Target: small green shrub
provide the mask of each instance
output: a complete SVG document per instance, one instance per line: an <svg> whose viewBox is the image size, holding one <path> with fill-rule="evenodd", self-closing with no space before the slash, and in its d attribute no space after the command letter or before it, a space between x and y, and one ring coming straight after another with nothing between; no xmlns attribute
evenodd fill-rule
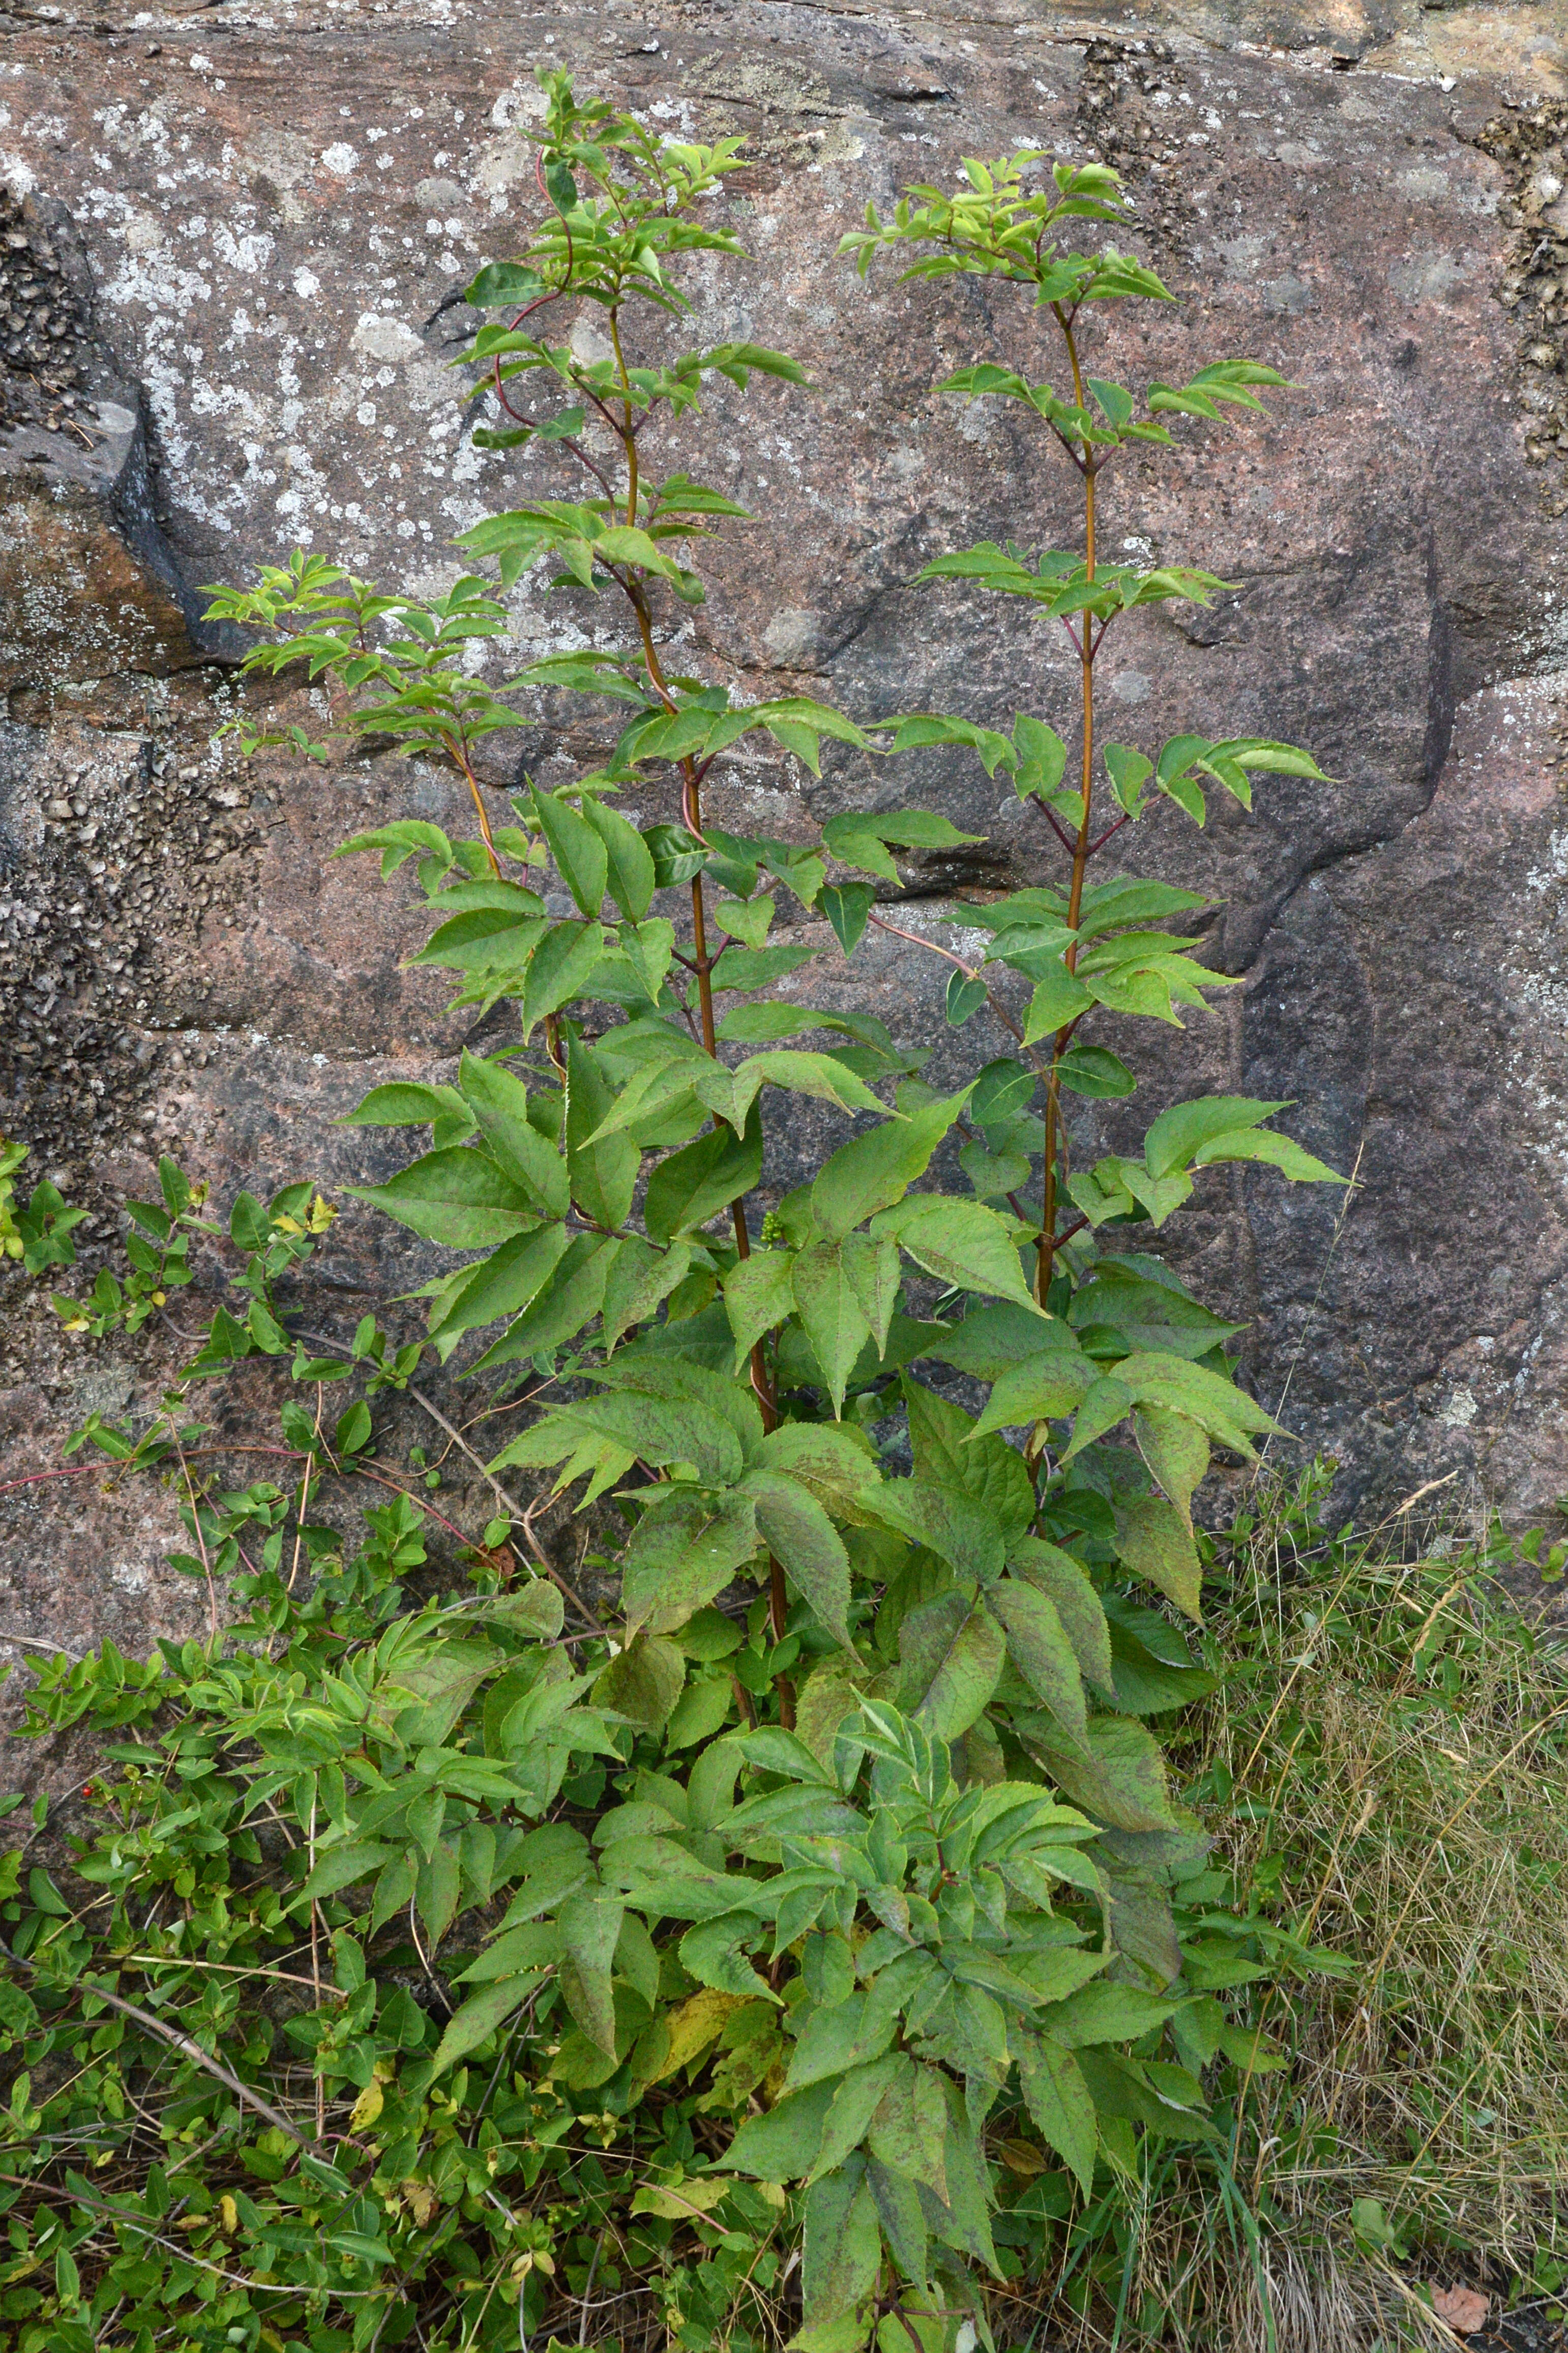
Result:
<svg viewBox="0 0 1568 2353"><path fill-rule="evenodd" d="M1166 293L1139 263L1064 248L1072 223L1126 218L1111 172L1014 157L845 240L860 264L908 244L916 278L974 270L1016 285L1063 334L1071 396L994 366L961 370L949 391L1020 402L1079 470L1086 546L1037 556L986 543L927 567L1035 604L1080 651L1079 751L1027 713L1006 733L940 713L861 723L799 696L755 702L668 668L670 610L701 603L697 543L740 510L686 473L655 470L715 377L802 382L791 359L746 343L647 359L626 349L640 305L679 322L682 259L738 251L717 201L738 150L669 144L549 77L540 160L549 225L469 289L501 447L543 445L590 478L582 501L538 498L462 535L507 587L541 560L571 595L614 600L625 641L551 658L492 690L465 658L508 626L489 581L467 575L437 599L382 592L315 555L214 596L214 612L266 632L247 668L330 680L353 726L455 764L473 790L478 839L399 819L343 846L417 871L427 937L412 960L458 973L458 1007L510 1009L516 1034L440 1084L377 1087L353 1119L431 1131L431 1149L359 1197L461 1262L428 1283L427 1338L398 1346L371 1316L339 1356L291 1328L285 1280L326 1218L307 1185L230 1216L244 1268L192 1371L273 1358L319 1400L283 1409L285 1475L225 1487L192 1471L223 1451L174 1392L148 1430L91 1432L109 1453L174 1480L213 1609L211 1641L47 1669L28 1728L113 1730L107 1781L59 1878L12 1865L5 2022L18 2056L6 2156L17 2345L506 2345L542 2329L607 2337L622 2295L696 2348L792 2335L805 2353L939 2352L988 2335L983 2285L1026 2271L1085 2202L1124 2200L1146 2145L1211 2137L1205 2084L1259 2060L1245 1988L1311 1957L1210 1869L1203 1828L1173 1794L1156 1722L1213 1687L1173 1620L1200 1616L1192 1500L1215 1446L1245 1457L1271 1419L1232 1377L1226 1325L1144 1244L1216 1162L1268 1163L1294 1181L1332 1175L1267 1122L1283 1104L1211 1097L1163 1111L1138 1153L1071 1166L1068 1099L1131 1094L1136 1073L1083 1027L1103 1013L1173 1021L1219 982L1163 924L1203 897L1092 867L1112 835L1171 800L1201 823L1207 784L1247 802L1253 771L1319 774L1308 754L1264 739L1096 745L1094 662L1125 612L1220 586L1205 572L1097 561L1099 477L1125 448L1282 382L1268 367L1229 361L1145 397L1081 374L1079 342L1097 303ZM963 841L929 811L855 809L807 844L728 833L703 817L713 764L759 731L816 771L824 740L872 760L929 744L965 747L1011 780L1064 846L1064 882L962 911L991 941L978 961L938 943L955 1031L987 1007L1016 1047L942 1094L881 1024L774 994L813 949L769 943L781 907L820 911L850 957L900 882L896 852ZM435 1506L378 1457L366 1397L323 1422L329 1379L406 1388L424 1353L546 1405L485 1475L552 1470L611 1546L621 1609L607 1628L571 1591L504 1486L458 1592L425 1560ZM622 708L601 765L492 824L473 757L523 687L571 691ZM162 1203L139 1206L131 1281L62 1312L97 1332L158 1308L201 1204L170 1166ZM756 1225L767 1107L798 1094L858 1124ZM387 1488L357 1546L310 1514L321 1483L351 1476ZM541 315L566 298L597 306L611 356L543 340ZM616 796L664 776L679 820L633 826ZM947 1366L990 1393L974 1415L920 1376ZM247 1614L220 1636L220 1588Z"/></svg>

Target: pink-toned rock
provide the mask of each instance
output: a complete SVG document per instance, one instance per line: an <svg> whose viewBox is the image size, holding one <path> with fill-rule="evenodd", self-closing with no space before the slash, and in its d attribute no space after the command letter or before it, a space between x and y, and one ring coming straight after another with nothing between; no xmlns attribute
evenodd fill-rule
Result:
<svg viewBox="0 0 1568 2353"><path fill-rule="evenodd" d="M763 518L719 549L690 659L738 667L747 691L819 690L859 713L948 706L990 721L1068 709L1068 652L1022 615L909 584L931 555L984 535L1055 543L1074 528L1066 474L988 407L956 413L931 388L959 361L1045 352L1025 315L972 282L865 294L832 252L868 200L1025 142L1114 160L1138 197L1143 249L1184 302L1110 323L1096 364L1137 383L1240 350L1277 362L1300 387L1266 418L1181 427L1175 459L1133 462L1105 491L1110 545L1201 563L1236 585L1211 611L1131 622L1108 656L1107 731L1149 745L1181 724L1308 741L1335 781L1265 784L1251 819L1227 805L1199 837L1168 810L1128 855L1215 892L1211 961L1243 980L1208 1021L1169 1038L1135 1104L1081 1108L1079 1154L1118 1146L1164 1101L1210 1086L1293 1101L1291 1130L1359 1180L1352 1200L1216 1171L1175 1250L1218 1304L1248 1320L1247 1375L1305 1442L1339 1454L1347 1495L1392 1501L1450 1472L1526 1514L1568 1486L1568 1081L1559 967L1568 863L1558 819L1563 478L1562 5L1432 13L1410 0L1179 0L1124 20L1011 1L856 15L756 0L473 12L425 0L165 15L107 0L8 21L1 174L62 205L27 234L80 239L72 332L101 405L91 452L35 418L0 451L0 580L8 718L0 730L0 1121L78 1187L145 1189L161 1143L226 1191L311 1172L336 1188L392 1166L386 1137L330 1125L378 1075L447 1071L464 1037L440 980L398 968L416 938L406 890L329 854L342 836L398 808L459 820L462 792L427 766L374 757L310 769L213 742L238 692L196 626L193 583L241 576L299 543L392 580L447 581L456 531L554 479L547 460L475 453L458 434L447 298L530 220L534 66L548 61L692 137L742 132L756 159L727 203L752 260L695 283L700 335L746 334L797 351L818 389L715 395L701 470ZM729 823L791 834L846 805L926 800L989 840L965 862L909 871L910 927L931 923L950 894L1041 877L1050 848L971 764L931 754L812 780L788 763L730 772L714 808ZM45 1611L67 1581L79 1633L136 1609L106 1524L65 1507L21 1527L0 1619ZM845 971L824 932L821 986L878 1009L947 1072L1003 1041L945 1029L937 960L885 942ZM4 1279L15 1470L47 1460L103 1351L61 1349ZM418 1280L419 1253L365 1212L333 1229L343 1313ZM551 705L487 772L498 816L524 761L552 779L596 749L593 719ZM526 582L513 594L506 671L599 614ZM820 1138L812 1107L766 1172L782 1187ZM153 1577L162 1521L123 1557Z"/></svg>
<svg viewBox="0 0 1568 2353"><path fill-rule="evenodd" d="M1490 2309L1489 2298L1479 2292L1462 2285L1434 2290L1431 2305L1436 2316L1458 2333L1467 2335L1477 2333L1485 2327Z"/></svg>

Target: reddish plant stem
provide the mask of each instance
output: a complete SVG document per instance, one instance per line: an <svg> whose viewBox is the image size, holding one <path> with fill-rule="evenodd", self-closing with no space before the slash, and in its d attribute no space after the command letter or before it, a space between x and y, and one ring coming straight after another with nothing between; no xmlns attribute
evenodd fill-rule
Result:
<svg viewBox="0 0 1568 2353"><path fill-rule="evenodd" d="M715 960L709 955L702 877L699 872L690 882L694 955L690 962L698 987L702 1045L710 1057L718 1059L711 973ZM619 337L617 311L612 308L607 318L624 393L621 435L627 463L626 523L636 524L639 492L639 470L629 376ZM642 583L633 575L622 582L637 618L647 676L668 712L677 709L660 663L653 636L651 614ZM682 819L694 839L702 841L700 791L705 770L690 754L680 761ZM770 1381L761 1341L751 1351L750 1377L767 1433L778 1425L776 1396ZM769 1624L775 1643L783 1640L787 1623L788 1596L783 1566L769 1553ZM738 1256L744 1261L752 1252L743 1197L731 1204L731 1220ZM789 1677L781 1673L774 1679L781 1722L789 1729L795 1722L795 1690Z"/></svg>
<svg viewBox="0 0 1568 2353"><path fill-rule="evenodd" d="M1037 1256L1036 1297L1043 1308L1047 1295L1055 1254L1063 1238L1057 1235L1058 1162L1064 1160L1065 1135L1060 1112L1058 1071L1071 1035L1071 1024L1056 1032L1047 1087L1041 1232ZM1082 721L1080 772L1080 816L1073 853L1067 926L1074 933L1079 929L1086 870L1089 856L1094 730L1093 664L1103 630L1096 638L1087 613L1078 642L1080 658ZM1086 578L1092 584L1096 569L1096 469L1086 460L1079 464L1084 485ZM1078 406L1084 406L1084 388L1073 324L1059 303L1051 306L1066 340ZM1076 970L1079 951L1076 940L1068 949L1063 961L1068 973Z"/></svg>
<svg viewBox="0 0 1568 2353"><path fill-rule="evenodd" d="M1030 797L1049 823L1058 839L1069 856L1073 854L1075 847L1073 839L1061 825L1054 812L1040 794L1037 793Z"/></svg>
<svg viewBox="0 0 1568 2353"><path fill-rule="evenodd" d="M872 913L868 913L868 925L923 948L953 965L969 980L980 979L986 987L987 1003L998 1020L1020 1044L1024 1043L1022 1031L984 980L981 972L964 963L960 955L917 934L911 933Z"/></svg>

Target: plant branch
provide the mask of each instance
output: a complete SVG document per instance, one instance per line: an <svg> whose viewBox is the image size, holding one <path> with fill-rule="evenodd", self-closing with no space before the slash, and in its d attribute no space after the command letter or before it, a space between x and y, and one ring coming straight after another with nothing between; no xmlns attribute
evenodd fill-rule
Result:
<svg viewBox="0 0 1568 2353"><path fill-rule="evenodd" d="M290 2120L199 2045L151 2013L85 1977L79 1981L84 1996L97 1999L126 2016L206 2072L302 2149L315 2155L320 2146L300 2131ZM35 1963L2 1947L5 1959L47 1984Z"/></svg>

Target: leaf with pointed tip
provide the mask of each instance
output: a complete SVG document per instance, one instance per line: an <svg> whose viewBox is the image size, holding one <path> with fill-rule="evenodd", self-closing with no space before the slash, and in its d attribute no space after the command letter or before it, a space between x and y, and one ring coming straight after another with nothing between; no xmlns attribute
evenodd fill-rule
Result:
<svg viewBox="0 0 1568 2353"><path fill-rule="evenodd" d="M979 1202L940 1196L915 1195L877 1214L873 1228L875 1237L894 1240L907 1255L943 1282L969 1290L1005 1298L1043 1315L1026 1283L1010 1229L1000 1217Z"/></svg>
<svg viewBox="0 0 1568 2353"><path fill-rule="evenodd" d="M485 1986L463 2001L447 2021L432 2063L432 2074L437 2076L484 2042L540 1984L541 1971L532 1969Z"/></svg>
<svg viewBox="0 0 1568 2353"><path fill-rule="evenodd" d="M1009 1556L1009 1568L1014 1577L1024 1577L1051 1598L1070 1642L1081 1672L1108 1693L1114 1691L1110 1633L1103 1603L1081 1564L1064 1549L1033 1537L1018 1539Z"/></svg>
<svg viewBox="0 0 1568 2353"><path fill-rule="evenodd" d="M574 1234L550 1279L506 1332L469 1369L470 1377L500 1364L548 1355L579 1334L599 1311L616 1258L622 1246L618 1240L596 1235Z"/></svg>
<svg viewBox="0 0 1568 2353"><path fill-rule="evenodd" d="M661 1251L634 1237L623 1240L605 1282L602 1309L602 1329L606 1354L612 1353L626 1330L654 1319L658 1306L683 1281L691 1262L692 1248L682 1241Z"/></svg>
<svg viewBox="0 0 1568 2353"><path fill-rule="evenodd" d="M866 2179L864 2160L857 2158L815 2181L805 2200L802 2269L802 2303L805 2331L816 2331L857 2315L876 2284L882 2253L877 2206ZM843 2353L859 2346L861 2330L856 2326ZM826 2346L815 2342L801 2353L826 2353Z"/></svg>
<svg viewBox="0 0 1568 2353"><path fill-rule="evenodd" d="M596 917L605 892L607 875L607 849L597 829L567 802L529 787L534 815L561 874L584 915Z"/></svg>
<svg viewBox="0 0 1568 2353"><path fill-rule="evenodd" d="M1005 1659L1005 1641L1001 1629L981 1603L970 1604L962 1593L953 1589L906 1615L899 1632L900 1656L900 1704L944 1740L955 1740L973 1725L990 1701Z"/></svg>
<svg viewBox="0 0 1568 2353"><path fill-rule="evenodd" d="M1010 2045L1018 2063L1020 2085L1028 2112L1047 2145L1062 2158L1079 2183L1086 2200L1090 2195L1099 2134L1095 2106L1080 2069L1069 2051L1046 2037L1016 2025L1010 2031Z"/></svg>
<svg viewBox="0 0 1568 2353"><path fill-rule="evenodd" d="M521 1187L484 1149L459 1145L429 1153L403 1169L383 1187L344 1187L351 1197L368 1202L425 1239L459 1249L490 1248L541 1223L535 1194Z"/></svg>
<svg viewBox="0 0 1568 2353"><path fill-rule="evenodd" d="M615 1229L622 1226L629 1214L641 1165L641 1148L625 1133L595 1137L613 1103L613 1092L589 1046L574 1038L568 1039L565 1129L567 1166L573 1198L594 1223Z"/></svg>
<svg viewBox="0 0 1568 2353"><path fill-rule="evenodd" d="M975 1428L976 1439L996 1430L1064 1417L1080 1409L1098 1380L1095 1365L1075 1346L1050 1345L1031 1359L1013 1366L995 1381L988 1403Z"/></svg>
<svg viewBox="0 0 1568 2353"><path fill-rule="evenodd" d="M561 1154L529 1119L527 1087L507 1065L475 1055L464 1049L458 1075L462 1096L478 1123L490 1155L510 1177L532 1196L545 1217L564 1218L569 1205L567 1170Z"/></svg>
<svg viewBox="0 0 1568 2353"><path fill-rule="evenodd" d="M1089 1719L1087 1755L1044 1715L1028 1719L1019 1728L1025 1745L1037 1757L1073 1804L1116 1830L1137 1831L1187 1830L1192 1820L1178 1812L1171 1800L1164 1757L1157 1741L1142 1725L1120 1715Z"/></svg>
<svg viewBox="0 0 1568 2353"><path fill-rule="evenodd" d="M651 1240L668 1243L678 1231L693 1231L758 1184L762 1170L763 1134L760 1115L754 1105L742 1136L725 1126L703 1134L659 1163L648 1178L644 1202L644 1224Z"/></svg>
<svg viewBox="0 0 1568 2353"><path fill-rule="evenodd" d="M565 1899L556 1915L563 1948L558 1974L562 1996L572 2017L589 2040L613 2059L616 2050L616 2027L611 1966L626 1908L621 1900L598 1890L586 1889Z"/></svg>
<svg viewBox="0 0 1568 2353"><path fill-rule="evenodd" d="M959 1575L987 1585L1001 1575L1005 1560L1005 1538L1000 1520L983 1504L950 1485L931 1483L918 1478L884 1480L859 1498L862 1511L948 1562Z"/></svg>
<svg viewBox="0 0 1568 2353"><path fill-rule="evenodd" d="M603 1669L593 1687L592 1696L595 1706L615 1712L648 1731L658 1732L668 1721L685 1684L686 1662L682 1652L668 1640L642 1631Z"/></svg>
<svg viewBox="0 0 1568 2353"><path fill-rule="evenodd" d="M1201 1568L1190 1524L1174 1504L1152 1495L1128 1498L1116 1506L1117 1549L1124 1565L1135 1575L1151 1582L1194 1621L1201 1622Z"/></svg>
<svg viewBox="0 0 1568 2353"><path fill-rule="evenodd" d="M1192 1526L1191 1498L1206 1472L1210 1459L1209 1442L1204 1430L1188 1417L1163 1407L1146 1406L1133 1415L1133 1430L1138 1448L1153 1479L1176 1509L1188 1531Z"/></svg>
<svg viewBox="0 0 1568 2353"><path fill-rule="evenodd" d="M874 890L869 884L825 884L819 894L818 903L830 924L846 958L851 956L865 933L875 899Z"/></svg>
<svg viewBox="0 0 1568 2353"><path fill-rule="evenodd" d="M1010 1541L1023 1535L1035 1518L1037 1504L1032 1481L1020 1455L999 1437L979 1437L973 1420L952 1400L907 1377L902 1385L916 1476L936 1484L945 1484L974 1498L991 1513ZM1017 1311L1005 1308L981 1314L1014 1314ZM1037 1315L1031 1315L1028 1322L1041 1329Z"/></svg>
<svg viewBox="0 0 1568 2353"><path fill-rule="evenodd" d="M842 1541L823 1506L802 1482L782 1472L755 1467L747 1472L740 1489L754 1504L758 1528L766 1546L824 1626L846 1650L853 1648L847 1620L850 1595L849 1561Z"/></svg>
<svg viewBox="0 0 1568 2353"><path fill-rule="evenodd" d="M1194 1158L1194 1166L1206 1166L1220 1162L1248 1161L1278 1167L1291 1182L1329 1182L1344 1185L1350 1181L1288 1137L1268 1130L1254 1130L1227 1134L1200 1147Z"/></svg>
<svg viewBox="0 0 1568 2353"><path fill-rule="evenodd" d="M456 1088L395 1081L372 1089L355 1108L339 1124L374 1126L431 1125L438 1131L435 1141L443 1145L460 1143L475 1131L475 1122L472 1111Z"/></svg>
<svg viewBox="0 0 1568 2353"><path fill-rule="evenodd" d="M726 1310L736 1341L736 1366L738 1370L757 1341L793 1314L795 1305L792 1276L794 1252L766 1250L753 1251L725 1272L722 1286Z"/></svg>
<svg viewBox="0 0 1568 2353"><path fill-rule="evenodd" d="M439 1347L450 1347L464 1333L523 1311L539 1294L569 1249L571 1240L564 1223L552 1223L528 1234L515 1236L463 1272L463 1279L438 1295L431 1309L430 1335Z"/></svg>
<svg viewBox="0 0 1568 2353"><path fill-rule="evenodd" d="M653 859L640 832L628 819L594 797L584 795L581 804L582 819L597 835L606 856L606 888L623 915L635 923L640 923L647 913L656 885Z"/></svg>
<svg viewBox="0 0 1568 2353"><path fill-rule="evenodd" d="M820 1237L826 1241L837 1241L875 1213L901 1199L909 1186L923 1174L939 1144L963 1113L972 1089L967 1087L958 1094L920 1106L900 1123L891 1122L837 1148L824 1164L811 1186L811 1211Z"/></svg>
<svg viewBox="0 0 1568 2353"><path fill-rule="evenodd" d="M1190 1165L1203 1147L1254 1128L1288 1105L1286 1102L1223 1097L1206 1097L1171 1106L1152 1122L1144 1139L1144 1163L1151 1176L1158 1179Z"/></svg>
<svg viewBox="0 0 1568 2353"><path fill-rule="evenodd" d="M1087 1705L1075 1651L1050 1595L1030 1581L1007 1577L992 1587L988 1602L1007 1630L1007 1656L1068 1737L1082 1747L1087 1742Z"/></svg>
<svg viewBox="0 0 1568 2353"><path fill-rule="evenodd" d="M819 1422L785 1422L765 1436L748 1458L752 1468L784 1472L805 1485L829 1511L844 1517L858 1516L868 1490L879 1492L874 1449L854 1425Z"/></svg>
<svg viewBox="0 0 1568 2353"><path fill-rule="evenodd" d="M902 2071L909 2069L912 2063L903 2053L894 2052L864 2065L852 2068L838 2078L825 2122L823 2137L811 2177L815 2180L841 2164L849 2154L859 2147L882 2097Z"/></svg>
<svg viewBox="0 0 1568 2353"><path fill-rule="evenodd" d="M822 2141L825 2120L841 2078L828 2078L795 2092L784 2094L768 2111L745 2118L726 2153L726 2163L733 2169L780 2185L801 2180L811 2172Z"/></svg>
<svg viewBox="0 0 1568 2353"><path fill-rule="evenodd" d="M825 1377L836 1419L841 1417L847 1381L871 1330L837 1247L820 1244L796 1254L792 1279L795 1298L805 1335Z"/></svg>

